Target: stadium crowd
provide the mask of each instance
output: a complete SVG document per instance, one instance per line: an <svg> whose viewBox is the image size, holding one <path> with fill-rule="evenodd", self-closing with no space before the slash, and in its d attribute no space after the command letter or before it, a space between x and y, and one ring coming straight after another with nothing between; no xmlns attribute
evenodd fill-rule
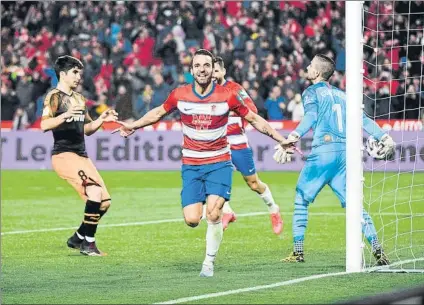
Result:
<svg viewBox="0 0 424 305"><path fill-rule="evenodd" d="M58 2L49 1L35 2L22 1L1 3L2 16L1 41L1 120L14 120L14 129L24 129L41 116L43 100L47 90L57 83L52 64L58 56L68 54L80 59L85 64L83 81L77 90L87 97L91 116L95 118L107 107L114 107L123 121L136 119L163 102L174 87L193 81L189 69L191 56L197 48L205 48L222 57L227 69L227 78L242 84L255 102L260 115L269 120L300 120L304 114L300 94L311 83L303 78L307 66L315 54L322 53L335 59L337 70L331 80L333 84L345 90L345 60L344 1L314 1L309 2L295 1L182 1L155 2L100 1ZM423 33L422 14L407 14L411 12L424 12L423 1L400 1L393 6L393 1L373 1L366 3L364 38L365 109L373 118L410 119L421 119L423 104ZM179 119L172 113L167 119Z"/></svg>

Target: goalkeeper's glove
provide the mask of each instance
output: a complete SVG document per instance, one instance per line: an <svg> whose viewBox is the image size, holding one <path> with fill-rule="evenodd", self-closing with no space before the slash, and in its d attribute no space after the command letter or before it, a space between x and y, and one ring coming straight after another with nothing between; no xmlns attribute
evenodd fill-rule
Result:
<svg viewBox="0 0 424 305"><path fill-rule="evenodd" d="M386 135L383 135L380 141L376 140L373 136L370 136L367 141L366 148L367 151L370 156L376 159L381 160L391 160L394 158L395 152L396 143L393 140L388 134L384 134Z"/></svg>
<svg viewBox="0 0 424 305"><path fill-rule="evenodd" d="M384 134L386 135L383 135L380 141L380 142L382 146L378 152L379 157L381 157L383 159L391 160L394 158L395 152L396 144L392 138L388 134Z"/></svg>
<svg viewBox="0 0 424 305"><path fill-rule="evenodd" d="M281 145L282 144L278 144L274 147L276 151L273 156L274 159L277 163L282 164L286 163L291 162L292 156L294 153L294 147L287 148L283 148Z"/></svg>
<svg viewBox="0 0 424 305"><path fill-rule="evenodd" d="M291 162L292 158L292 154L293 155L296 148L294 145L300 139L300 135L296 132L294 131L289 134L289 135L286 140L279 144L274 147L276 151L275 152L273 156L274 159L277 163L282 164L286 163Z"/></svg>

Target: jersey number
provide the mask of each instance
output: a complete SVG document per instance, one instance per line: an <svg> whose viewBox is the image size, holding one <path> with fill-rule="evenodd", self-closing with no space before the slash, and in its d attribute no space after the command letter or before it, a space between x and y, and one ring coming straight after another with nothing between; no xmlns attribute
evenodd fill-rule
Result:
<svg viewBox="0 0 424 305"><path fill-rule="evenodd" d="M341 104L334 104L332 108L332 110L336 112L337 117L337 121L338 127L339 132L343 132L342 114Z"/></svg>

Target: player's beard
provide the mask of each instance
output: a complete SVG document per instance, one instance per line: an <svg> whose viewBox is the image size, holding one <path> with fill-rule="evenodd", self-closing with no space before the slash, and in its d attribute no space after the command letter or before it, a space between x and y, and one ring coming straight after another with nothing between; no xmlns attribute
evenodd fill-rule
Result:
<svg viewBox="0 0 424 305"><path fill-rule="evenodd" d="M318 77L314 77L312 76L308 73L306 76L306 79L310 81L312 81L316 79Z"/></svg>
<svg viewBox="0 0 424 305"><path fill-rule="evenodd" d="M205 87L206 87L211 83L212 79L212 75L205 75L202 81L198 75L197 77L196 75L195 80L200 86Z"/></svg>
<svg viewBox="0 0 424 305"><path fill-rule="evenodd" d="M216 83L220 85L222 85L223 81L223 78L215 78Z"/></svg>

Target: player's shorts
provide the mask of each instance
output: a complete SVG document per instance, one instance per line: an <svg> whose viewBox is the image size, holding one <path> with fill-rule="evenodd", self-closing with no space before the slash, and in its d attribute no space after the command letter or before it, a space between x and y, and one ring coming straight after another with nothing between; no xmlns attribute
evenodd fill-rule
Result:
<svg viewBox="0 0 424 305"><path fill-rule="evenodd" d="M102 201L105 200L110 199L110 196L103 180L92 162L89 158L83 157L71 152L65 152L52 156L52 167L59 177L65 180L72 185L84 201L88 200L84 184L87 183L99 184L102 189Z"/></svg>
<svg viewBox="0 0 424 305"><path fill-rule="evenodd" d="M232 181L232 175L233 169L230 161L227 161L204 165L190 165L182 164L182 180L183 184L181 194L181 199L182 207L201 202L205 203L208 195L216 195L224 198L228 201L230 200Z"/></svg>
<svg viewBox="0 0 424 305"><path fill-rule="evenodd" d="M237 170L244 176L248 176L252 175L256 173L256 170L253 157L253 152L252 150L249 146L248 148L237 150L231 150L232 162Z"/></svg>
<svg viewBox="0 0 424 305"><path fill-rule="evenodd" d="M308 204L313 202L318 194L324 186L328 184L339 199L342 206L344 209L346 202L346 151L337 151L335 152L331 152L312 154L309 156L300 174L296 188L296 202L303 199L304 201L308 202Z"/></svg>

